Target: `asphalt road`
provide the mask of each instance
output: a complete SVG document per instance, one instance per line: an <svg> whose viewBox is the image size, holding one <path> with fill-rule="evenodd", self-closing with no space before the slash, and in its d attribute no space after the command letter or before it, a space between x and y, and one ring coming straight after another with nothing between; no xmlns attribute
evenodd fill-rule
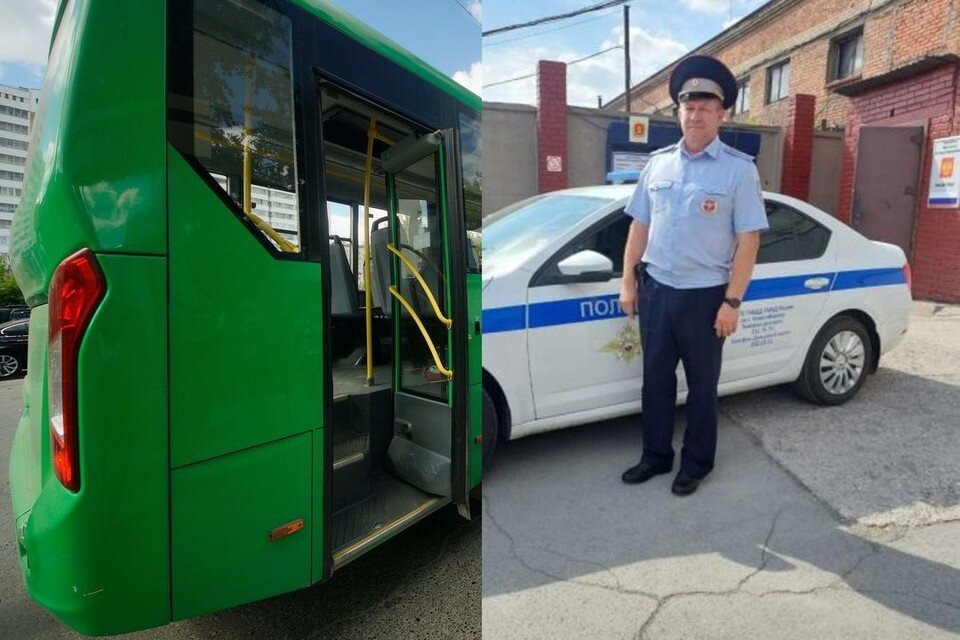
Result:
<svg viewBox="0 0 960 640"><path fill-rule="evenodd" d="M670 494L671 475L635 487L622 484L619 473L636 462L640 453L639 415L521 439L499 449L484 482L483 547L483 624L485 640L562 639L701 640L869 638L875 640L960 638L960 415L960 308L917 304L906 341L884 359L857 398L840 408L813 407L782 387L722 398L717 467L694 495L680 499ZM676 446L679 452L684 412L679 412Z"/></svg>
<svg viewBox="0 0 960 640"><path fill-rule="evenodd" d="M473 639L481 637L481 521L466 522L451 507L429 517L336 573L328 582L285 595L155 629L117 637L141 640L249 639L253 640L398 639ZM22 380L0 382L0 587L0 640L40 640L84 637L69 630L28 597L20 573L11 513L8 467L10 447L20 412Z"/></svg>

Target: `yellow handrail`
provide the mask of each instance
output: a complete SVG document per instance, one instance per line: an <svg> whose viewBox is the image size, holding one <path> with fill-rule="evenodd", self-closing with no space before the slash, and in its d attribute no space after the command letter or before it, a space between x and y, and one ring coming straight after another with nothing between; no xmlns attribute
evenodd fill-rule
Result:
<svg viewBox="0 0 960 640"><path fill-rule="evenodd" d="M376 127L376 117L371 117L367 134L367 144L365 162L363 203L364 207L364 220L363 224L364 236L363 274L365 307L366 355L366 385L371 386L375 383L374 377L372 353L373 349L372 322L372 293L370 285L370 271L371 267L370 246L370 205L370 193L374 143L378 135Z"/></svg>
<svg viewBox="0 0 960 640"><path fill-rule="evenodd" d="M370 119L367 134L367 144L365 161L364 184L364 241L363 274L365 306L366 354L366 384L371 387L375 382L374 377L372 353L373 349L372 314L372 291L370 285L371 258L370 253L370 196L374 141L379 140L389 145L393 145L395 141L377 132L377 120L375 116Z"/></svg>
<svg viewBox="0 0 960 640"><path fill-rule="evenodd" d="M437 318L449 329L452 325L452 320L447 318L443 315L435 298L429 287L420 274L417 269L408 258L391 243L389 243L385 246L392 252L404 263L418 281L426 295L434 311Z"/></svg>
<svg viewBox="0 0 960 640"><path fill-rule="evenodd" d="M432 355L438 370L448 379L452 379L453 375L452 371L445 368L440 359L439 355L433 342L426 330L421 320L409 303L397 290L392 284L389 288L390 293L397 298L410 314L417 325L426 342L429 349Z"/></svg>
<svg viewBox="0 0 960 640"><path fill-rule="evenodd" d="M264 220L251 212L246 212L247 217L260 229L277 244L282 251L296 253L300 251L299 247L283 237L277 232Z"/></svg>

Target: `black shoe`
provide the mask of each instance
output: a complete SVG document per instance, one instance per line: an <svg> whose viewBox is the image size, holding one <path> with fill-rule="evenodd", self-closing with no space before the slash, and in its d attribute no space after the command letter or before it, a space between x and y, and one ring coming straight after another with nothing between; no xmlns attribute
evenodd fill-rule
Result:
<svg viewBox="0 0 960 640"><path fill-rule="evenodd" d="M689 476L680 471L677 475L672 483L671 490L674 495L681 496L689 495L695 492L699 485L700 479Z"/></svg>
<svg viewBox="0 0 960 640"><path fill-rule="evenodd" d="M621 478L624 483L631 484L635 484L642 483L657 475L667 474L672 470L672 466L659 466L643 461L638 464L630 468L623 473Z"/></svg>

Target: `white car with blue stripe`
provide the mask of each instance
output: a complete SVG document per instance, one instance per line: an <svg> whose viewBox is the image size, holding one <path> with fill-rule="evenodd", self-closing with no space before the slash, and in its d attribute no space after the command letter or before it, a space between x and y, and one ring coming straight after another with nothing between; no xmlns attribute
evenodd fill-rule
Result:
<svg viewBox="0 0 960 640"><path fill-rule="evenodd" d="M624 244L631 219L623 212L634 185L610 185L565 190L536 196L493 214L483 222L483 349L484 453L488 459L499 441L641 411L642 358L637 321L629 321L618 307ZM741 308L739 330L725 342L719 392L723 395L791 382L800 394L818 404L841 404L854 396L885 353L897 345L906 333L911 306L910 269L903 251L898 246L871 241L823 211L792 197L764 192L770 228L762 233L757 263ZM682 365L678 371L678 402L685 403L686 391Z"/></svg>

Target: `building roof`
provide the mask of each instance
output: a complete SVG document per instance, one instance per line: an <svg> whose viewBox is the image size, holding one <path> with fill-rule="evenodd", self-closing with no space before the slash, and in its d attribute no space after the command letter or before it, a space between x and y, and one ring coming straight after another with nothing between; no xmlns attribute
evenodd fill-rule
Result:
<svg viewBox="0 0 960 640"><path fill-rule="evenodd" d="M695 53L700 54L711 55L722 48L732 39L741 37L750 31L774 19L790 8L804 0L770 0L745 16L734 24L681 57L671 62L653 74L631 87L631 94L640 93L651 86L667 81L673 68L682 58ZM602 106L607 109L618 102L624 101L626 92L620 94Z"/></svg>

